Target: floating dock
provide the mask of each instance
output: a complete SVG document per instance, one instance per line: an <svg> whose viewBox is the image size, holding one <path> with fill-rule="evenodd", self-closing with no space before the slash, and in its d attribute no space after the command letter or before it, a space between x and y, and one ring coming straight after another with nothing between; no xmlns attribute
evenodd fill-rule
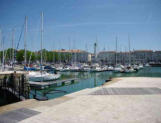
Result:
<svg viewBox="0 0 161 123"><path fill-rule="evenodd" d="M54 81L48 82L37 82L29 81L30 87L32 87L36 89L43 89L53 85L57 85L55 86L60 85L65 85L73 83L79 80L78 78L73 78L69 79L57 80Z"/></svg>

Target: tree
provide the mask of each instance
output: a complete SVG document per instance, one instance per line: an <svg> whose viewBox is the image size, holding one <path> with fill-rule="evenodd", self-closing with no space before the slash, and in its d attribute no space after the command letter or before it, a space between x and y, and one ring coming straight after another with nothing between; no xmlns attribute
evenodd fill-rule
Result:
<svg viewBox="0 0 161 123"><path fill-rule="evenodd" d="M16 60L19 62L17 63L22 63L23 60L24 62L24 50L21 50L17 51L16 56Z"/></svg>
<svg viewBox="0 0 161 123"><path fill-rule="evenodd" d="M34 52L32 52L31 61L34 62L36 61L36 56Z"/></svg>
<svg viewBox="0 0 161 123"><path fill-rule="evenodd" d="M72 58L72 54L68 53L61 53L45 50L47 49L44 49L42 50L43 62L47 61L45 62L60 62L61 59L61 62L66 62L64 63L69 62ZM30 51L26 51L27 55L26 54L26 58L28 64L30 59L31 60L30 63L34 62L38 60L40 63L41 57L41 51L36 52ZM23 49L21 50L16 51L14 48L15 61L16 59L18 63L22 63L24 60L24 51ZM13 56L11 55L13 55L12 52L13 51L12 48L8 48L10 49L6 49L5 52L6 56L5 54L5 62L11 62ZM2 62L3 55L3 51L0 51L0 58Z"/></svg>

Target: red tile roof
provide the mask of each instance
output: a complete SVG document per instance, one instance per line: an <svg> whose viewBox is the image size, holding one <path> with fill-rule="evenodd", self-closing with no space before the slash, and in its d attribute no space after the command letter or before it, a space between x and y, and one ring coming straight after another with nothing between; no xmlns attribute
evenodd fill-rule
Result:
<svg viewBox="0 0 161 123"><path fill-rule="evenodd" d="M153 50L134 50L134 52L153 52Z"/></svg>
<svg viewBox="0 0 161 123"><path fill-rule="evenodd" d="M87 51L77 49L67 50L64 49L60 50L53 50L53 52L57 52L66 53L80 53L85 52Z"/></svg>

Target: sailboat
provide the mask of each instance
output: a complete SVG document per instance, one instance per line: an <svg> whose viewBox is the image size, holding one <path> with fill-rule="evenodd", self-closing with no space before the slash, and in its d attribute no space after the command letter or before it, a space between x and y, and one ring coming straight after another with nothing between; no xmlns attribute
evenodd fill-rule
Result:
<svg viewBox="0 0 161 123"><path fill-rule="evenodd" d="M142 64L139 64L139 69L143 69L144 68Z"/></svg>
<svg viewBox="0 0 161 123"><path fill-rule="evenodd" d="M116 52L115 56L116 54L115 59L115 63L114 72L116 73L120 73L124 72L124 66L122 65L117 64L117 35L116 37Z"/></svg>
<svg viewBox="0 0 161 123"><path fill-rule="evenodd" d="M40 81L41 82L46 81L50 81L54 80L59 79L61 75L60 74L50 73L45 72L47 71L42 71L42 49L43 35L43 11L41 14L41 56L40 67L40 71L30 71L28 75L29 80L32 81L37 81L35 82Z"/></svg>
<svg viewBox="0 0 161 123"><path fill-rule="evenodd" d="M90 66L88 64L84 63L81 65L81 72L90 72Z"/></svg>
<svg viewBox="0 0 161 123"><path fill-rule="evenodd" d="M146 62L145 67L150 67L149 63L147 63Z"/></svg>
<svg viewBox="0 0 161 123"><path fill-rule="evenodd" d="M90 71L91 72L103 72L103 71L98 63L93 63L95 64L92 64Z"/></svg>
<svg viewBox="0 0 161 123"><path fill-rule="evenodd" d="M45 81L49 81L56 80L60 78L60 74L54 74L48 73L44 71L40 72L30 71L28 76L30 81L41 82Z"/></svg>
<svg viewBox="0 0 161 123"><path fill-rule="evenodd" d="M114 72L117 73L123 73L125 68L123 65L121 65L117 64L114 69Z"/></svg>
<svg viewBox="0 0 161 123"><path fill-rule="evenodd" d="M114 69L114 67L112 66L108 66L108 71L113 71Z"/></svg>
<svg viewBox="0 0 161 123"><path fill-rule="evenodd" d="M132 73L138 71L136 70L135 70L131 64L131 56L130 43L130 39L128 34L129 49L129 65L125 68L124 72L127 73Z"/></svg>
<svg viewBox="0 0 161 123"><path fill-rule="evenodd" d="M4 39L2 39L2 34L0 29L0 39L1 47L3 52L2 53L2 58L1 71L4 71L5 70L4 57Z"/></svg>
<svg viewBox="0 0 161 123"><path fill-rule="evenodd" d="M27 56L26 52L27 54L26 47L27 46L26 43L27 39L26 41L27 33L27 15L25 18L25 24L24 37L24 70L27 71L32 71L36 70L36 68L30 67L29 68L30 63L30 59L29 60L29 64L27 64ZM31 53L30 57L31 57L32 53Z"/></svg>
<svg viewBox="0 0 161 123"><path fill-rule="evenodd" d="M12 66L5 64L5 63L7 52L4 47L5 46L4 42L5 43L4 39L5 39L2 35L1 29L0 31L0 43L2 50L1 48L2 52L2 59L0 67L1 67L1 71L7 71L12 70ZM3 38L2 39L2 37L3 37Z"/></svg>

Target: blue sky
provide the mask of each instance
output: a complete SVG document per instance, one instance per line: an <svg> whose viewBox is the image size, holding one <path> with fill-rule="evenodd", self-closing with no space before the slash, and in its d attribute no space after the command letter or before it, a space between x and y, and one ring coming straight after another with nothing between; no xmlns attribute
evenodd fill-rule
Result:
<svg viewBox="0 0 161 123"><path fill-rule="evenodd" d="M131 49L146 49L161 50L161 0L0 0L0 29L2 30L2 34L4 38L6 48L11 47L11 31L14 27L15 31L15 46L17 44L25 16L28 16L28 22L27 45L27 49L34 50L40 50L40 14L42 10L44 13L44 36L43 47L49 50L65 48L66 49L72 48L77 49L87 49L92 52L93 50L93 46L97 36L98 42L98 49L99 51L104 49L109 50L115 50L115 37L118 36L118 46L119 50L124 51L128 49L128 33L131 41ZM24 48L23 38L23 34L22 37L19 49Z"/></svg>

